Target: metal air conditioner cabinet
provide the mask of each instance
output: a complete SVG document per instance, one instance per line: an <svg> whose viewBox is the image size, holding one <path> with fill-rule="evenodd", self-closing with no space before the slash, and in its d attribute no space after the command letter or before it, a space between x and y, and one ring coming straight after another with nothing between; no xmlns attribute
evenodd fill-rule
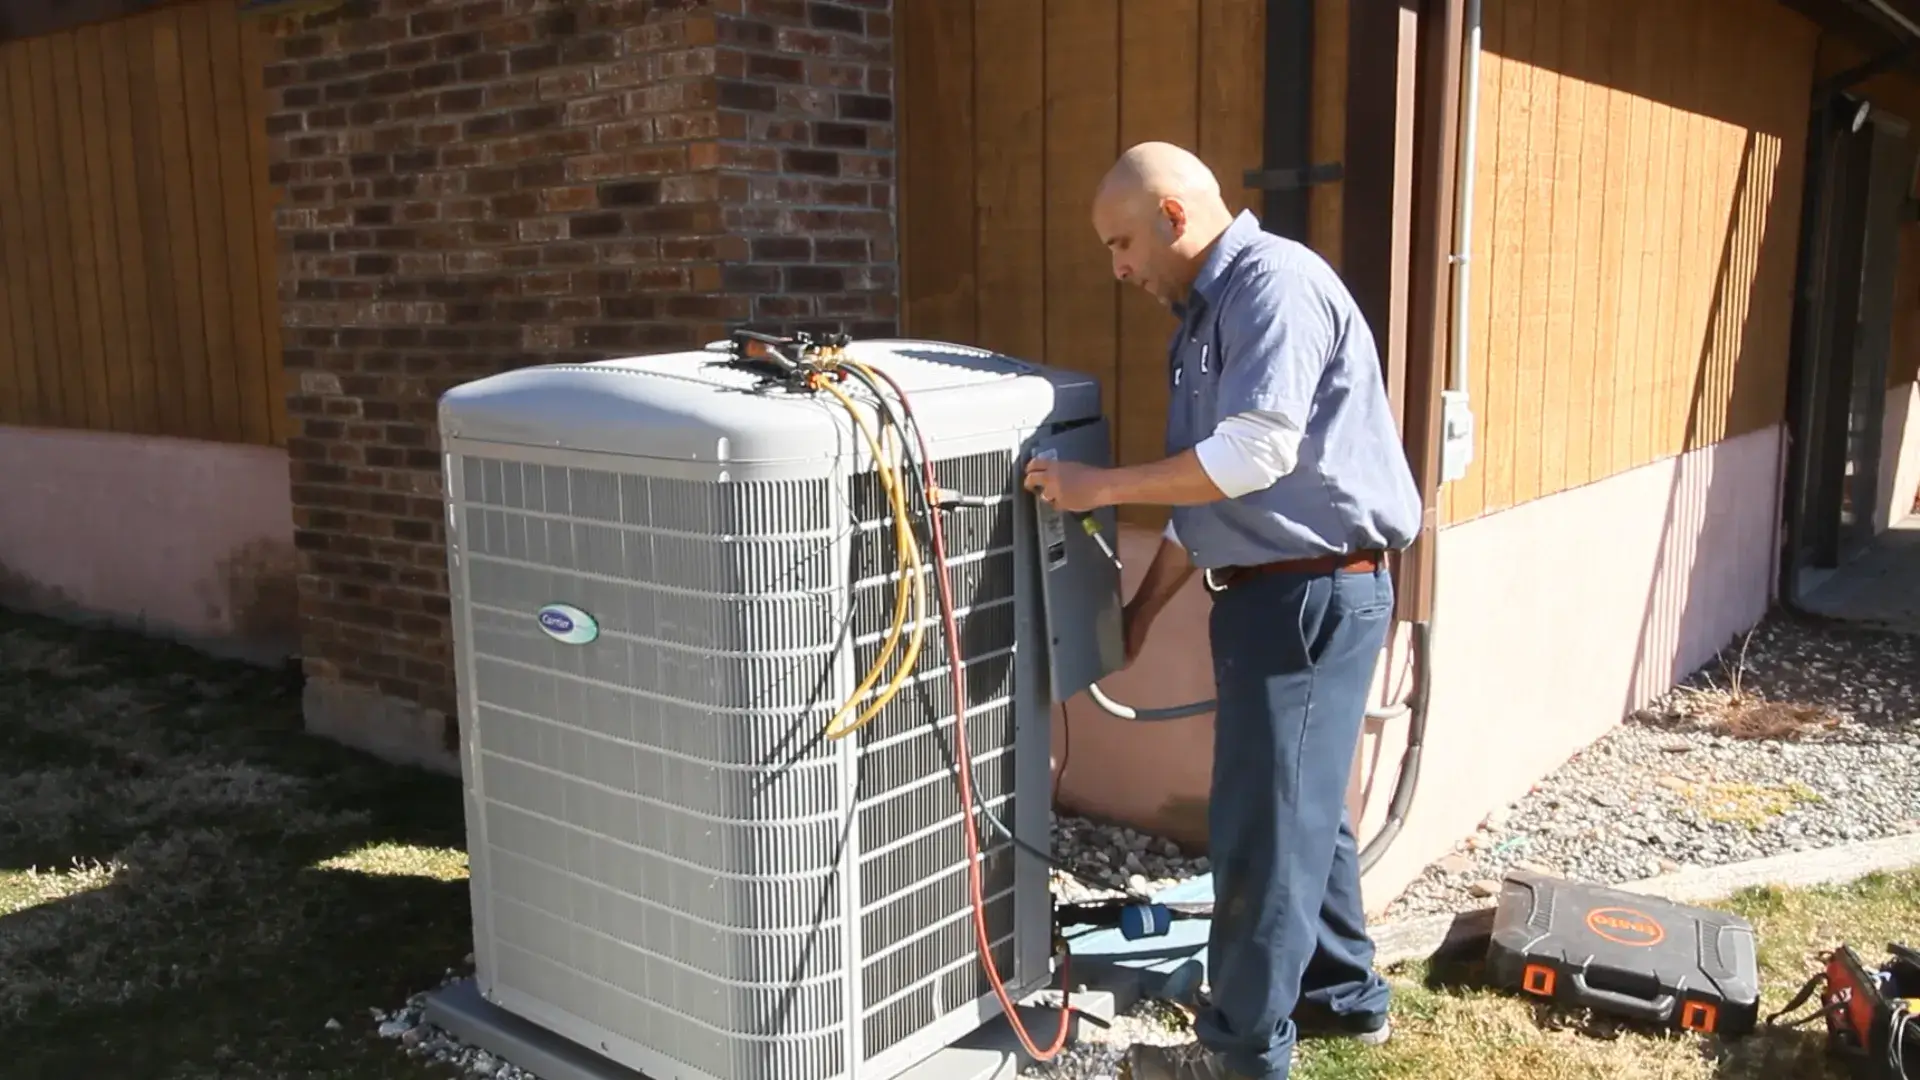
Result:
<svg viewBox="0 0 1920 1080"><path fill-rule="evenodd" d="M452 599L479 990L494 1004L657 1080L885 1080L929 1056L1001 1012L977 960L952 755L952 707L937 607L912 679L869 725L839 741L821 736L827 719L856 686L892 622L895 547L861 431L831 396L756 391L756 378L713 350L518 370L457 387L442 398ZM1035 437L1103 420L1094 380L955 345L887 340L851 344L846 355L887 371L908 390L944 488L993 502L944 511L969 696L968 723L979 796L1025 841L1046 850L1050 820L1049 692L1032 500L1019 492L1018 473ZM1000 972L1016 1001L1051 982L1048 869L980 822L988 922Z"/></svg>

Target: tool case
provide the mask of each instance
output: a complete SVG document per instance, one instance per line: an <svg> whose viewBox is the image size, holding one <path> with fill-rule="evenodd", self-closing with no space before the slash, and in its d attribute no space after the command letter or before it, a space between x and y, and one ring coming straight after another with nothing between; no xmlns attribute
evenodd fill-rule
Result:
<svg viewBox="0 0 1920 1080"><path fill-rule="evenodd" d="M1869 970L1857 950L1843 943L1821 957L1821 967L1787 1004L1766 1019L1766 1027L1799 1028L1824 1019L1829 1053L1843 1060L1858 1080L1920 1080L1920 950L1894 942L1888 946L1892 957L1878 969ZM1784 1019L1818 996L1818 1009L1793 1020Z"/></svg>
<svg viewBox="0 0 1920 1080"><path fill-rule="evenodd" d="M1497 987L1650 1024L1727 1036L1743 1035L1757 1027L1760 985L1753 928L1747 920L1731 914L1525 871L1511 871L1503 882L1487 956L1487 978Z"/></svg>

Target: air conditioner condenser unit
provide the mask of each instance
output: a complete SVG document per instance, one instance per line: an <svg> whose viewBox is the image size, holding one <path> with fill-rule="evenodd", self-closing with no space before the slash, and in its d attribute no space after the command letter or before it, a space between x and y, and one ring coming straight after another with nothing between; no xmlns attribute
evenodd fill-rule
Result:
<svg viewBox="0 0 1920 1080"><path fill-rule="evenodd" d="M831 354L889 375L907 395L939 485L957 641L946 641L928 573L919 652L911 668L868 680L882 651L912 635L898 617L904 558L871 435L904 483L921 487L895 409L843 380L844 400L742 359L740 342L685 353L517 370L457 387L442 398L449 557L478 990L498 1007L656 1080L890 1080L1002 1012L978 954L957 763L948 644L961 654L974 800L1032 850L1050 842L1050 708L1121 664L1117 568L1102 541L1116 526L1106 511L1086 530L1038 505L1019 486L1024 463L1037 452L1104 463L1109 439L1095 380L963 346L900 340L846 343ZM976 812L985 928L995 967L1014 1001L1045 989L1054 980L1049 868ZM828 725L866 708L892 683L896 692L851 734L829 738Z"/></svg>

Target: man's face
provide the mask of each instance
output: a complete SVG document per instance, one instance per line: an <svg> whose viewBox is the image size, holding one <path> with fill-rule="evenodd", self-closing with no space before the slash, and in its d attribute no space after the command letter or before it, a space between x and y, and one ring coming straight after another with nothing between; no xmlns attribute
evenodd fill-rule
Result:
<svg viewBox="0 0 1920 1080"><path fill-rule="evenodd" d="M1108 250L1114 275L1121 281L1141 288L1164 305L1171 305L1183 296L1187 287L1183 258L1175 248L1185 228L1185 212L1176 200L1129 199L1108 197L1097 200L1093 211L1093 225Z"/></svg>

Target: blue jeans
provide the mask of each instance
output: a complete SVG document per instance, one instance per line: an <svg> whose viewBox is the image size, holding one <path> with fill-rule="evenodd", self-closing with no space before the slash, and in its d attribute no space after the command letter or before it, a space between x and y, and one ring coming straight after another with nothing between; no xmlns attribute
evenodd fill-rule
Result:
<svg viewBox="0 0 1920 1080"><path fill-rule="evenodd" d="M1209 947L1210 1003L1197 1019L1198 1040L1224 1056L1230 1068L1257 1080L1286 1080L1297 1032L1291 1015L1302 1002L1357 1020L1387 1013L1389 986L1372 968L1374 946L1366 930L1356 841L1344 802L1373 676L1391 621L1393 582L1384 569L1313 574L1272 573L1244 580L1215 595L1209 624L1218 696L1208 828L1216 900Z"/></svg>

